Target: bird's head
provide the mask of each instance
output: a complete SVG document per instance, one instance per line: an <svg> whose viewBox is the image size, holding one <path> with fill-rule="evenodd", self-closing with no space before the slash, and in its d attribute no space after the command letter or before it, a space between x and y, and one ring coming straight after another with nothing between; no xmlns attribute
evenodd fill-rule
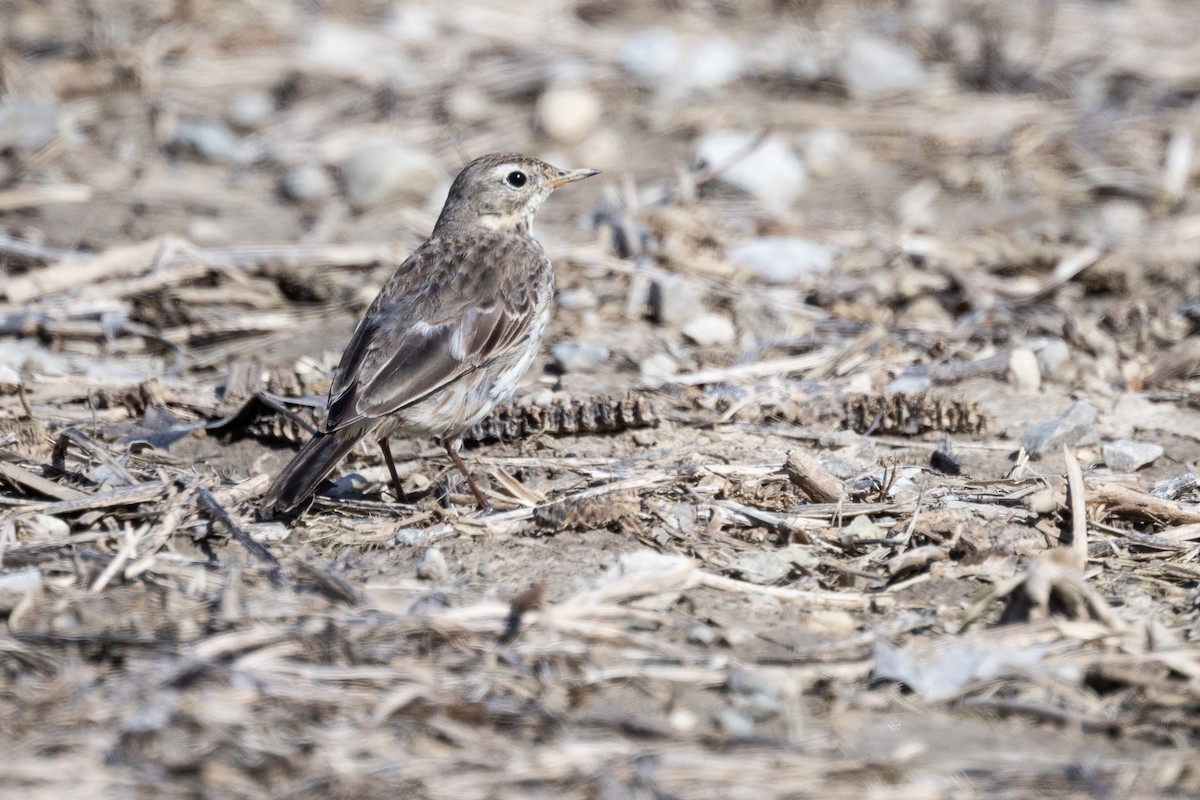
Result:
<svg viewBox="0 0 1200 800"><path fill-rule="evenodd" d="M598 174L599 170L589 169L568 170L558 168L536 158L510 153L482 156L469 163L454 180L436 227L440 229L450 225L480 225L493 230L509 230L530 231L534 214L545 200L557 187Z"/></svg>

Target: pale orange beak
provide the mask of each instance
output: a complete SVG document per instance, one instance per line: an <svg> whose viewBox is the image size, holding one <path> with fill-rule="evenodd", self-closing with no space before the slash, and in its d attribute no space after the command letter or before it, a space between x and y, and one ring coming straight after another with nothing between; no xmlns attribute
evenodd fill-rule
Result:
<svg viewBox="0 0 1200 800"><path fill-rule="evenodd" d="M558 170L556 176L547 181L546 185L550 188L556 188L567 183L584 179L599 174L601 170L591 169L580 169L576 170Z"/></svg>

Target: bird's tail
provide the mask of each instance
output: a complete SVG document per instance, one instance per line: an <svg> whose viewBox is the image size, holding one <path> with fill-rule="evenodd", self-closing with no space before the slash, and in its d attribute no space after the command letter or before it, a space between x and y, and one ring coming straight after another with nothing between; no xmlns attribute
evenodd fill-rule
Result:
<svg viewBox="0 0 1200 800"><path fill-rule="evenodd" d="M273 511L286 511L291 510L308 498L365 435L368 429L364 427L343 429L328 433L317 433L278 474L268 489L262 504L263 511L269 514Z"/></svg>

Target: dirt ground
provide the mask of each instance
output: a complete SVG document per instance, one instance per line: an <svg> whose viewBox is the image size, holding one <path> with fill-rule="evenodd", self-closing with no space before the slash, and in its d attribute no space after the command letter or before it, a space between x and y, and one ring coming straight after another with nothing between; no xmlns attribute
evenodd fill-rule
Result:
<svg viewBox="0 0 1200 800"><path fill-rule="evenodd" d="M1200 6L1178 0L838 2L816 1L341 2L0 2L0 653L0 797L419 798L1194 797L1200 794L1200 487L1200 159ZM393 268L429 232L453 174L472 156L512 150L604 174L556 193L538 215L537 232L555 261L559 300L543 351L509 406L473 434L463 454L498 510L479 513L436 442L393 441L410 503L396 502L377 448L357 449L314 503L295 518L263 519L257 506L269 480L305 439L354 323Z"/></svg>

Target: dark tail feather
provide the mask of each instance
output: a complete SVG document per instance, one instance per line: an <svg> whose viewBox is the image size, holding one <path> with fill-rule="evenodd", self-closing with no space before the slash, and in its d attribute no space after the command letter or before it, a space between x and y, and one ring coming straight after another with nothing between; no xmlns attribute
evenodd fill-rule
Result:
<svg viewBox="0 0 1200 800"><path fill-rule="evenodd" d="M264 512L291 510L308 498L366 433L366 429L344 429L330 433L318 433L306 444L275 478L265 495L262 505Z"/></svg>

